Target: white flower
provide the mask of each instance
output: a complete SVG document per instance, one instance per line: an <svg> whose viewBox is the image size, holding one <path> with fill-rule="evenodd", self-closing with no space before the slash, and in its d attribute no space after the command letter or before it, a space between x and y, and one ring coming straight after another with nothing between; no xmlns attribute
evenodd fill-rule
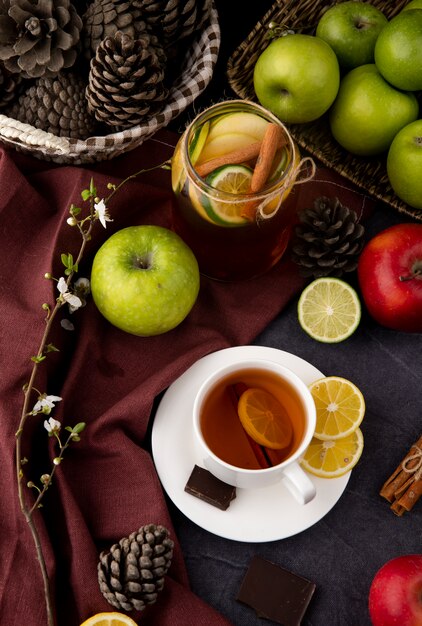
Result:
<svg viewBox="0 0 422 626"><path fill-rule="evenodd" d="M77 280L76 280L73 286L74 291L72 299L72 303L68 301L69 310L70 314L77 310L77 309L86 305L86 298L90 293L90 283L89 278L81 277ZM74 303L74 298L78 298L80 302L76 306Z"/></svg>
<svg viewBox="0 0 422 626"><path fill-rule="evenodd" d="M106 228L106 222L110 222L113 221L110 217L107 208L103 198L99 202L94 204L95 215L99 220L103 227Z"/></svg>
<svg viewBox="0 0 422 626"><path fill-rule="evenodd" d="M55 418L50 417L49 420L45 420L44 422L44 426L45 428L48 432L50 434L58 433L60 431L61 427L61 423L57 420L53 419Z"/></svg>
<svg viewBox="0 0 422 626"><path fill-rule="evenodd" d="M60 276L57 286L63 300L67 302L69 306L70 311L72 312L76 310L82 306L82 302L80 298L69 291L68 286L64 278Z"/></svg>
<svg viewBox="0 0 422 626"><path fill-rule="evenodd" d="M62 398L58 396L52 395L48 395L44 394L39 396L38 400L34 406L32 412L33 413L44 412L42 413L49 414L52 408L54 408L56 402L62 401Z"/></svg>

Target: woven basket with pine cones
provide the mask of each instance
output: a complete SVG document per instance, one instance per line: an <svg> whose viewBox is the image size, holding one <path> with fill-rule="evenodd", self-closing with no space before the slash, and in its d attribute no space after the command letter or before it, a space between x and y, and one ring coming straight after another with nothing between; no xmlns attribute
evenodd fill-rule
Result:
<svg viewBox="0 0 422 626"><path fill-rule="evenodd" d="M14 0L0 0L0 141L41 158L62 163L89 163L111 158L138 146L178 116L208 85L217 59L220 42L218 15L212 0ZM52 78L53 83L43 82Z"/></svg>

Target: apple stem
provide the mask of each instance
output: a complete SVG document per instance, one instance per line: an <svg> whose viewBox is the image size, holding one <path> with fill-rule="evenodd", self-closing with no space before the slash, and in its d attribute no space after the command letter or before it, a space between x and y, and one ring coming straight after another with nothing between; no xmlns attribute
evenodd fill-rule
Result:
<svg viewBox="0 0 422 626"><path fill-rule="evenodd" d="M422 279L422 268L417 268L409 275L404 276L400 276L399 279L402 282L408 281L414 279Z"/></svg>

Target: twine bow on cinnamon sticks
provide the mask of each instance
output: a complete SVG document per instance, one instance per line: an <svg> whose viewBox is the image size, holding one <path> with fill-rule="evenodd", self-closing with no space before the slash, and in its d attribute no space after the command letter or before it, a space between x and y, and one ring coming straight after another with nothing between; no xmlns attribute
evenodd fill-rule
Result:
<svg viewBox="0 0 422 626"><path fill-rule="evenodd" d="M395 471L384 484L380 491L380 495L392 503L390 508L396 515L401 516L407 511L410 511L422 495L422 434L416 443L415 442Z"/></svg>

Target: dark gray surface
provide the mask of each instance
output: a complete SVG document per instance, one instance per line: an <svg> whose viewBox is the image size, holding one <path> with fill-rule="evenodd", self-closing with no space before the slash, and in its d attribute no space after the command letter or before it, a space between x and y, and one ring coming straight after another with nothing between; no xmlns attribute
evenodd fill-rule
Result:
<svg viewBox="0 0 422 626"><path fill-rule="evenodd" d="M370 626L367 604L370 584L375 573L386 561L399 555L422 552L422 501L412 511L399 518L390 511L389 504L378 495L380 487L400 462L407 450L422 432L422 334L399 333L381 327L364 312L360 326L351 338L339 345L328 345L315 342L302 331L297 320L296 297L290 304L256 340L256 344L282 349L304 358L327 375L338 375L352 380L363 392L368 407L361 427L365 441L364 451L343 495L333 509L313 527L293 537L275 542L254 544L230 541L211 534L191 522L170 503L176 531L182 546L193 590L231 620L235 626L261 626L272 623L258 618L252 610L235 600L251 557L258 554L315 582L317 588L303 622L304 626ZM266 0L255 4L246 11L245 5L238 0L217 1L222 33L222 46L216 74L210 86L196 104L196 110L216 99L231 95L224 75L226 59L272 4ZM390 209L380 206L366 224L367 238L393 223L409 220ZM347 279L356 286L356 276L348 275ZM183 120L178 120L181 130Z"/></svg>
<svg viewBox="0 0 422 626"><path fill-rule="evenodd" d="M365 442L363 455L353 471L346 490L334 508L319 522L309 529L291 538L267 543L252 544L227 540L216 536L198 527L170 504L176 531L182 546L193 590L231 620L235 626L259 626L269 622L258 618L252 610L235 600L251 557L257 554L315 582L317 588L303 622L304 626L370 626L367 604L370 583L377 570L388 560L397 556L422 552L422 500L411 512L398 519L390 510L388 503L378 495L380 487L397 466L410 446L422 432L422 334L400 333L381 327L364 312L360 326L351 338L339 344L330 345L317 342L306 335L297 322L296 297L290 304L256 340L255 344L282 349L309 361L325 374L342 376L354 382L363 392L367 404L366 414L361 427ZM368 237L387 226L404 220L389 208L379 207L366 224ZM347 280L356 283L355 275L348 275Z"/></svg>

